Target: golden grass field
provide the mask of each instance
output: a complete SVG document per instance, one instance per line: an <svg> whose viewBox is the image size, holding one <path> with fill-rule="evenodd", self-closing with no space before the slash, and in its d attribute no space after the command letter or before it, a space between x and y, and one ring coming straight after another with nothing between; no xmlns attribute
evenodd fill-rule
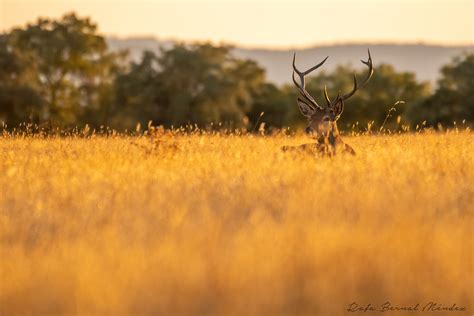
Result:
<svg viewBox="0 0 474 316"><path fill-rule="evenodd" d="M267 137L199 134L187 135L164 133L152 138L144 136L41 138L4 135L0 140L0 315L322 315L379 314L379 312L351 313L345 311L351 303L379 305L388 301L394 306L434 303L466 307L466 312L430 312L436 315L474 315L473 249L474 187L474 133L466 131L437 133L344 137L357 152L357 156L316 157L306 154L282 153L280 146L308 142L306 137L271 136Z"/></svg>

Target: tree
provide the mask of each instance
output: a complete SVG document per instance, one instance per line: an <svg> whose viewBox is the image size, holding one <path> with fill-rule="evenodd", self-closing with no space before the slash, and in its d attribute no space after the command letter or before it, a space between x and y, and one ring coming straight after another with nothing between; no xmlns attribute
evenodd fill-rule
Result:
<svg viewBox="0 0 474 316"><path fill-rule="evenodd" d="M158 121L161 114L160 111L159 96L162 92L162 86L160 82L158 59L155 53L148 51L144 51L141 61L137 63L133 62L131 63L128 71L118 75L115 80L114 85L114 92L115 98L114 107L111 112L114 114L111 120L113 126L119 128L130 128L138 123L145 124L150 120Z"/></svg>
<svg viewBox="0 0 474 316"><path fill-rule="evenodd" d="M221 123L228 127L238 127L246 124L246 115L251 109L260 86L264 83L265 75L264 70L253 61L237 59L230 54L230 48L226 46L214 46L210 44L196 44L192 45L178 44L169 49L161 49L158 56L151 52L146 52L139 63L132 63L129 71L117 77L115 90L117 103L116 107L121 117L127 115L132 120L122 121L127 127L131 127L133 119L143 124L150 120L155 124L178 127L188 124L196 124L202 127L215 123Z"/></svg>
<svg viewBox="0 0 474 316"><path fill-rule="evenodd" d="M459 122L465 120L467 123L472 125L474 121L474 54L465 54L454 58L452 62L441 69L441 76L438 82L438 86L434 94L424 102L413 109L412 114L415 121L420 122L426 120L428 125L437 126L439 122L443 125L452 125L454 121Z"/></svg>
<svg viewBox="0 0 474 316"><path fill-rule="evenodd" d="M81 19L73 13L64 16L59 21L40 18L35 24L30 24L25 28L14 29L9 36L9 41L15 52L26 66L35 74L31 81L40 88L39 92L47 105L41 115L40 120L46 120L51 119L69 124L77 124L83 114L91 109L100 107L102 95L99 91L104 91L104 85L109 85L112 81L112 76L115 69L115 56L107 51L107 46L104 38L97 34L97 26L87 18Z"/></svg>
<svg viewBox="0 0 474 316"><path fill-rule="evenodd" d="M0 37L0 122L8 125L15 126L23 122L37 122L38 118L44 110L44 103L36 88L29 83L31 74L8 44L8 38L5 34Z"/></svg>
<svg viewBox="0 0 474 316"><path fill-rule="evenodd" d="M298 111L295 100L287 87L280 88L271 83L264 83L256 94L254 102L251 109L247 114L249 118L252 127L258 128L257 124L265 123L265 126L270 127L282 128L286 126L294 126L299 121L300 117L298 117L292 112ZM293 120L294 116L298 118L298 120Z"/></svg>
<svg viewBox="0 0 474 316"><path fill-rule="evenodd" d="M396 110L396 115L401 115L401 120L407 123L411 121L408 115L407 108L414 106L426 98L430 92L430 87L428 83L424 82L419 83L413 73L407 72L398 72L390 65L382 64L374 67L374 74L367 85L358 91L349 99L345 103L344 113L341 117L339 125L342 129L350 129L352 125L357 123L361 129L366 128L369 123L373 121L375 128L379 128L382 124L390 108L392 108L396 101L405 101L405 104L398 104ZM353 68L348 66L339 66L330 74L323 72L318 75L307 80L307 91L317 99L320 104L325 104L323 93L324 85L326 85L330 98L334 98L340 90L342 94L350 92L353 86ZM367 75L367 69L363 68L355 72L360 83ZM385 126L394 128L396 124L396 120L392 120Z"/></svg>
<svg viewBox="0 0 474 316"><path fill-rule="evenodd" d="M264 71L255 62L233 58L230 53L230 47L224 46L213 46L209 44L202 44L186 46L181 44L176 46L169 50L162 50L159 62L161 69L160 75L163 92L160 99L164 109L162 118L169 124L177 126L189 123L195 123L202 126L212 123L220 123L233 127L241 126L245 120L245 111L251 107L254 89L264 81Z"/></svg>

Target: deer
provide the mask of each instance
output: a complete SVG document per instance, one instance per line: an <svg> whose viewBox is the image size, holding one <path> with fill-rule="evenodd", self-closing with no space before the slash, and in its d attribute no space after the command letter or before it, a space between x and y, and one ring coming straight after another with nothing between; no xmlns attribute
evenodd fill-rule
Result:
<svg viewBox="0 0 474 316"><path fill-rule="evenodd" d="M305 90L305 76L309 74L323 65L329 57L328 56L318 64L305 71L298 70L296 66L296 52L293 56L293 69L292 78L298 92L297 103L299 109L302 115L306 117L308 121L308 125L305 129L305 133L311 136L317 142L293 146L283 146L282 151L305 151L319 154L327 156L333 156L338 152L347 153L355 156L355 150L343 141L337 127L337 122L344 110L344 102L356 93L356 91L363 87L368 83L374 72L370 51L368 48L368 61L361 60L368 68L368 74L364 82L360 85L358 85L356 74L353 74L353 89L349 93L341 95L340 90L334 100L329 99L326 84L323 89L326 106L319 105L311 95ZM295 78L295 73L299 78L299 83Z"/></svg>

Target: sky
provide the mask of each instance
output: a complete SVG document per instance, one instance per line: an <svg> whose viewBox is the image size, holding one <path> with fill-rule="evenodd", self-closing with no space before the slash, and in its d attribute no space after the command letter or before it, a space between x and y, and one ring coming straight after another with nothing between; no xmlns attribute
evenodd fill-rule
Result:
<svg viewBox="0 0 474 316"><path fill-rule="evenodd" d="M74 11L81 16L90 16L99 26L99 31L105 35L123 38L136 36L189 41L211 41L215 43L227 43L246 47L287 48L305 47L320 44L349 43L374 43L378 42L393 43L432 43L445 45L474 44L474 0L300 0L107 0L0 0L0 31L7 31L14 27L23 26L30 22L34 22L39 16L57 18L65 13Z"/></svg>

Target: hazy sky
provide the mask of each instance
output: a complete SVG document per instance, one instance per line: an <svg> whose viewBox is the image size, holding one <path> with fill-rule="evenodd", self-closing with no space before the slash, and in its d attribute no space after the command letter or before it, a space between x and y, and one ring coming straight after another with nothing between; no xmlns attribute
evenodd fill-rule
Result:
<svg viewBox="0 0 474 316"><path fill-rule="evenodd" d="M293 0L176 0L172 1L152 0L0 0L0 27L2 31L34 21L38 16L58 17L66 12L75 11L81 15L91 16L99 25L99 30L105 34L123 37L132 36L152 36L163 39L204 40L262 47L297 47L325 43L356 42L421 42L447 44L474 44L474 0L315 0L311 1Z"/></svg>

